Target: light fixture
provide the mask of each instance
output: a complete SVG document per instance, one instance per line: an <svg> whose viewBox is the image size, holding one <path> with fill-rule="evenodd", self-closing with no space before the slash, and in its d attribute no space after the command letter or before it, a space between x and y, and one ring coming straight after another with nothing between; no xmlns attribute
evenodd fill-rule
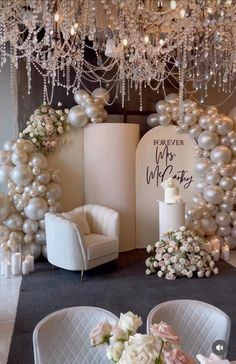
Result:
<svg viewBox="0 0 236 364"><path fill-rule="evenodd" d="M0 66L4 66L8 57L13 67L17 67L19 60L25 60L28 78L28 88L31 89L31 69L35 68L43 78L44 99L48 99L48 87L52 87L50 94L53 95L55 85L65 88L67 93L80 88L87 88L89 84L104 87L109 91L115 89L113 101L121 94L123 105L127 94L127 88L138 91L140 98L140 108L142 108L142 91L146 86L157 92L165 87L166 81L179 85L180 105L184 94L189 92L194 96L195 91L200 94L200 100L204 102L210 84L214 84L221 94L231 94L236 72L236 10L235 1L229 0L169 0L161 1L139 0L10 0L0 0ZM98 63L94 63L94 57L87 58L87 50L95 55Z"/></svg>

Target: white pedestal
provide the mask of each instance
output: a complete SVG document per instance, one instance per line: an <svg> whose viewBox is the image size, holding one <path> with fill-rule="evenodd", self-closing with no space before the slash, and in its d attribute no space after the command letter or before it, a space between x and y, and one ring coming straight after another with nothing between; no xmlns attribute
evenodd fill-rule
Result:
<svg viewBox="0 0 236 364"><path fill-rule="evenodd" d="M181 226L185 225L185 204L186 203L182 202L171 204L166 203L163 201L158 201L159 209L159 239L161 239L162 235L168 231L177 229Z"/></svg>

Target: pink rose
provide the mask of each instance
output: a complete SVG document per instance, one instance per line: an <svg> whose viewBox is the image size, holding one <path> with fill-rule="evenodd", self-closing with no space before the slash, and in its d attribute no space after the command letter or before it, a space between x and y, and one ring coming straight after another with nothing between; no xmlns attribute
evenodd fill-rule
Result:
<svg viewBox="0 0 236 364"><path fill-rule="evenodd" d="M158 324L155 324L151 326L151 332L153 336L160 338L165 342L173 343L177 343L179 340L179 338L171 326L162 321Z"/></svg>
<svg viewBox="0 0 236 364"><path fill-rule="evenodd" d="M113 326L113 327L111 331L111 340L113 341L117 341L121 339L126 339L127 337L126 338L126 334L121 328L120 329L118 325L117 325Z"/></svg>
<svg viewBox="0 0 236 364"><path fill-rule="evenodd" d="M194 364L194 361L186 354L181 350L177 348L176 348L169 352L164 351L163 353L165 361L166 364Z"/></svg>
<svg viewBox="0 0 236 364"><path fill-rule="evenodd" d="M102 344L108 342L110 337L111 333L112 326L110 325L108 321L107 321L99 323L95 328L94 327L90 333L90 337L91 345L94 346Z"/></svg>

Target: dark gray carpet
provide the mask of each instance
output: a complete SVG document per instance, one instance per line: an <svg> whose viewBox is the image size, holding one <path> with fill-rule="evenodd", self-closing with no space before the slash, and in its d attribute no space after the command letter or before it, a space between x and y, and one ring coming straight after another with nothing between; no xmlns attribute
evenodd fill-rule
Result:
<svg viewBox="0 0 236 364"><path fill-rule="evenodd" d="M45 262L36 263L36 272L28 276L24 276L22 281L14 331L8 360L8 364L33 364L32 333L35 326L43 317L56 310L70 306L85 305L98 306L109 310L117 314L130 310L142 316L144 323L148 313L157 303L175 299L194 299L204 301L214 305L228 314L232 321L232 327L228 359L236 359L236 269L224 262L219 262L220 274L209 279L191 279L183 278L172 281L158 278L154 275L145 277L144 270L144 261L147 255L142 249L130 252L120 254L119 260L94 269L85 273L84 279L81 284L79 272L72 272L59 269L52 271L50 265ZM142 331L146 329L143 324Z"/></svg>

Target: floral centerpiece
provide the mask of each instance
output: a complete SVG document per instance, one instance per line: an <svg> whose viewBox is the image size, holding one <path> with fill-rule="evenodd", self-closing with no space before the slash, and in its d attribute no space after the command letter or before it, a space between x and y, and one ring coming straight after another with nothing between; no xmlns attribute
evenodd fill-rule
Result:
<svg viewBox="0 0 236 364"><path fill-rule="evenodd" d="M137 333L137 329L143 324L141 318L131 312L127 312L126 314L121 314L118 323L112 326L109 322L103 322L98 324L91 332L90 337L92 347L106 343L108 346L106 352L108 359L115 363L122 364L189 364L194 364L193 360L178 347L179 338L172 328L172 327L163 322L151 326L151 335L141 334Z"/></svg>
<svg viewBox="0 0 236 364"><path fill-rule="evenodd" d="M49 105L43 104L38 107L30 117L30 120L26 122L27 127L19 134L20 138L28 139L31 140L36 147L38 151L48 154L47 153L55 149L59 144L63 142L61 136L69 129L69 125L67 119L68 109L62 110L60 109L56 110ZM58 105L61 106L61 104Z"/></svg>
<svg viewBox="0 0 236 364"><path fill-rule="evenodd" d="M177 230L168 232L164 234L161 240L156 242L154 247L150 246L147 247L147 252L151 254L146 260L146 274L149 275L155 272L160 277L172 280L179 276L184 276L191 278L195 275L200 278L204 277L210 277L212 273L214 274L218 274L218 269L215 265L210 246L204 237L196 235L195 231L188 230L184 225Z"/></svg>

